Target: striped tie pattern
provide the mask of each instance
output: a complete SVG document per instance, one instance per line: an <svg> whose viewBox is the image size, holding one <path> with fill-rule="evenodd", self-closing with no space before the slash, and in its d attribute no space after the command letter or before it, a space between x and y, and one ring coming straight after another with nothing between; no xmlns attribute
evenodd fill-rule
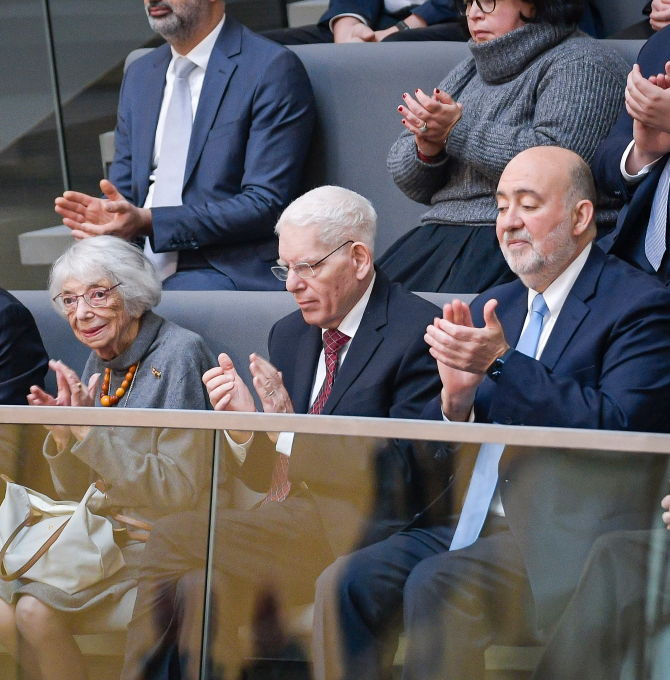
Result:
<svg viewBox="0 0 670 680"><path fill-rule="evenodd" d="M670 187L670 158L666 163L658 183L654 197L648 226L645 238L645 255L656 272L659 268L666 250L667 238L666 234L668 217L668 194Z"/></svg>

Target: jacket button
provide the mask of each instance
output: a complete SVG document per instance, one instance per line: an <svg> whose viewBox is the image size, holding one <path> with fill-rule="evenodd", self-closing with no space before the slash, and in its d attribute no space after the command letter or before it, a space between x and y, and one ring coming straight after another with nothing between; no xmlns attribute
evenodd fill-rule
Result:
<svg viewBox="0 0 670 680"><path fill-rule="evenodd" d="M511 417L507 416L505 419L505 424L511 425L513 423L513 419Z"/></svg>

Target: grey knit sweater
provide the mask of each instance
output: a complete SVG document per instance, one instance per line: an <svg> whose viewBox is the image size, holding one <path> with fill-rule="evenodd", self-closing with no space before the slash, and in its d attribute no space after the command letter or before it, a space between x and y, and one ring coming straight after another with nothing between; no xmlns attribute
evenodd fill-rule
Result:
<svg viewBox="0 0 670 680"><path fill-rule="evenodd" d="M388 154L388 168L398 187L411 199L433 206L421 218L424 223L479 225L495 225L497 210L493 195L506 164L518 153L533 146L554 145L572 149L590 163L598 143L608 134L622 106L628 66L614 50L578 31L541 23L526 25L492 41L480 44L468 43L473 56L458 65L440 84L439 88L463 104L463 115L452 131L446 145L447 156L441 163L428 165L417 158L414 136L408 131L403 132ZM611 219L610 215L600 213L599 219Z"/></svg>

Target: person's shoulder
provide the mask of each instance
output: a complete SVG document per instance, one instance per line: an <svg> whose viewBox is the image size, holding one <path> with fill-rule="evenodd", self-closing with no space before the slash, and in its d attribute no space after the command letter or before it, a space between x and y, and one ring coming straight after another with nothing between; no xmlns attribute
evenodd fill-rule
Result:
<svg viewBox="0 0 670 680"><path fill-rule="evenodd" d="M291 337L300 332L304 331L308 326L303 317L302 313L299 309L279 319L274 325L272 331L273 337Z"/></svg>
<svg viewBox="0 0 670 680"><path fill-rule="evenodd" d="M441 316L442 312L439 306L415 293L410 291L402 285L398 283L391 283L389 289L389 306L388 304L389 315L397 315L401 318L405 317L409 320L422 320L427 319L432 320L436 315Z"/></svg>
<svg viewBox="0 0 670 680"><path fill-rule="evenodd" d="M175 361L181 363L195 363L199 365L204 361L209 366L214 359L213 354L200 335L175 323L160 317L162 321L159 331L156 337L156 350L168 355Z"/></svg>
<svg viewBox="0 0 670 680"><path fill-rule="evenodd" d="M638 58L638 62L642 65L644 62L648 62L657 64L656 70L662 71L663 64L670 59L670 25L654 33L645 43L640 51Z"/></svg>
<svg viewBox="0 0 670 680"><path fill-rule="evenodd" d="M613 255L607 254L599 281L598 290L603 295L617 301L616 305L625 308L632 308L652 306L656 307L666 315L670 310L670 290L658 279Z"/></svg>
<svg viewBox="0 0 670 680"><path fill-rule="evenodd" d="M13 323L22 322L36 327L36 324L30 311L15 297L5 289L0 288L0 323L6 326L9 323ZM0 328L0 330L8 330L5 328ZM17 328L10 330L19 330Z"/></svg>
<svg viewBox="0 0 670 680"><path fill-rule="evenodd" d="M124 79L129 80L135 80L143 77L150 68L157 63L163 60L170 61L172 54L169 45L166 43L155 48L149 50L144 54L133 60L125 70Z"/></svg>

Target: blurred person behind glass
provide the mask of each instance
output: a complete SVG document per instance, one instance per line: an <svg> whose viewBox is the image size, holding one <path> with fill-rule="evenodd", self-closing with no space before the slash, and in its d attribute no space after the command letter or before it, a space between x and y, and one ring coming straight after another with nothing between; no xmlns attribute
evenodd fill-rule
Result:
<svg viewBox="0 0 670 680"><path fill-rule="evenodd" d="M34 384L27 399L32 405L209 409L207 393L199 377L215 360L200 337L162 318L150 311L161 299L161 285L154 267L138 248L115 237L103 236L74 243L53 265L49 286L56 311L67 318L77 339L92 350L81 377L60 361L50 361L49 366L56 373L58 392L55 398ZM111 511L148 523L175 511L195 508L207 501L205 489L210 474L208 466L211 439L205 432L146 428L51 426L43 448L59 498L79 501L90 484L102 478ZM72 634L123 628L125 612L130 613L143 541L130 539L122 549L125 567L109 578L72 595L51 586L25 579L0 584L0 641L31 677L53 680L84 680L87 676L84 661Z"/></svg>
<svg viewBox="0 0 670 680"><path fill-rule="evenodd" d="M465 3L471 56L456 66L430 94L417 89L414 96L404 92L402 105L398 107L405 129L389 152L387 166L395 183L410 199L431 207L421 216L421 225L399 238L377 262L390 279L416 291L475 293L515 278L500 252L495 234L496 210L494 191L507 162L530 146L560 146L576 152L589 163L597 146L615 122L622 100L628 66L613 49L587 36L576 28L584 9L582 0L471 0ZM616 214L603 211L598 217L613 222Z"/></svg>

